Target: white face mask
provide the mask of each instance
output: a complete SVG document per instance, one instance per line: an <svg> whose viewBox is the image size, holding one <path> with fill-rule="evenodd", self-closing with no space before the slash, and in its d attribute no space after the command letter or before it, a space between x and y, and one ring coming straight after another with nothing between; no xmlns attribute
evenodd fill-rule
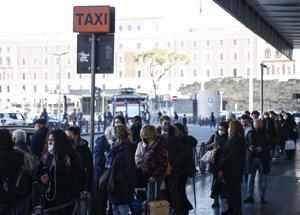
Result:
<svg viewBox="0 0 300 215"><path fill-rule="evenodd" d="M284 120L288 120L286 119L289 117L285 116L283 118Z"/></svg>
<svg viewBox="0 0 300 215"><path fill-rule="evenodd" d="M48 152L53 155L54 155L54 145L53 144L51 145L48 144Z"/></svg>
<svg viewBox="0 0 300 215"><path fill-rule="evenodd" d="M218 130L218 133L221 137L224 133L225 135L225 132L220 130Z"/></svg>

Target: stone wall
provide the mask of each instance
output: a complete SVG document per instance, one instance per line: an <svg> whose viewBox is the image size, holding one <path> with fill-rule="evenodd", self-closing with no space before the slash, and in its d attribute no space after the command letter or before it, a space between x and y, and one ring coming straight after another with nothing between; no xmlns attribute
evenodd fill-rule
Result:
<svg viewBox="0 0 300 215"><path fill-rule="evenodd" d="M297 104L297 101L292 99L292 93L300 93L300 80L293 79L288 81L280 82L277 80L264 80L264 110L273 110L278 111L282 110L291 111L298 111L300 104ZM204 86L205 90L218 90L223 93L223 101L227 101L227 111L235 111L235 105L236 103L239 111L249 110L249 79L235 78L225 78L223 79L214 79L208 82L206 82ZM253 108L259 110L260 108L260 81L254 78L253 83L253 91L254 101ZM195 83L179 89L180 92L185 95L190 94L192 95L201 89L200 83Z"/></svg>

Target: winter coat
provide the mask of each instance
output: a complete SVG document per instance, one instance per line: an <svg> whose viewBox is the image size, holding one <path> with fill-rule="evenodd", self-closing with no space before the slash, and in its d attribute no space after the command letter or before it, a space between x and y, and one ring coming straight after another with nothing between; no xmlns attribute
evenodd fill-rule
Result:
<svg viewBox="0 0 300 215"><path fill-rule="evenodd" d="M168 163L168 155L166 147L166 142L164 138L162 137L158 137L155 143L152 144L147 147L145 152L143 155L143 160L141 168L143 172L147 177L147 178L152 177L157 181L162 181L165 175L167 169Z"/></svg>
<svg viewBox="0 0 300 215"><path fill-rule="evenodd" d="M112 170L115 178L115 191L108 194L110 203L117 205L122 205L131 203L133 201L135 184L135 164L131 149L130 148L129 143L124 143L117 145L113 148L112 153L113 153Z"/></svg>
<svg viewBox="0 0 300 215"><path fill-rule="evenodd" d="M45 147L47 133L49 132L48 128L44 127L40 128L33 134L31 141L31 151L40 158L44 149L44 145Z"/></svg>
<svg viewBox="0 0 300 215"><path fill-rule="evenodd" d="M17 152L13 149L13 145L9 144L1 144L0 147L0 204L4 204L11 203L15 201L15 198L9 190L9 184L15 176L17 174L17 170L19 170L24 164L24 159L22 159L22 154ZM5 189L5 185L7 185L8 190Z"/></svg>
<svg viewBox="0 0 300 215"><path fill-rule="evenodd" d="M285 143L285 141L289 140L290 139L295 141L296 143L296 141L299 137L297 130L297 126L294 120L290 119L288 119L284 121L282 129L282 142Z"/></svg>
<svg viewBox="0 0 300 215"><path fill-rule="evenodd" d="M266 140L266 133L261 129L253 129L249 134L249 141L250 145L249 146L248 144L246 149L249 153L247 154L251 155L248 157L248 160L250 171L253 163L253 159L261 159L263 164L263 172L266 174L270 172L270 152L269 154L270 149L270 145ZM263 148L262 149L262 152L251 152L249 148L250 146L259 147Z"/></svg>
<svg viewBox="0 0 300 215"><path fill-rule="evenodd" d="M142 158L147 146L144 142L140 141L138 145L135 153L135 162L138 169L142 164L143 160Z"/></svg>
<svg viewBox="0 0 300 215"><path fill-rule="evenodd" d="M48 198L49 199L45 198L45 207L47 208L56 206L61 205L79 198L80 191L82 183L83 171L80 155L74 151L71 155L67 154L64 158L64 163L58 163L58 161L54 161L54 156L47 152L44 154L42 156L38 171L38 179L40 180L41 176L47 173L49 177L49 182L51 182L50 190ZM49 183L45 185L40 181L45 191L44 196L46 196L46 192L49 187ZM54 196L53 200L50 199Z"/></svg>
<svg viewBox="0 0 300 215"><path fill-rule="evenodd" d="M105 155L105 151L108 151L110 148L110 146L105 137L105 135L101 135L103 136L97 138L95 142L93 158L94 158L94 174L96 181L98 181L106 169L105 166L106 160Z"/></svg>
<svg viewBox="0 0 300 215"><path fill-rule="evenodd" d="M220 168L223 173L223 174L225 181L229 181L235 183L241 183L244 169L245 159L245 148L246 146L244 138L236 137L231 137L226 143L224 149L222 157L220 163Z"/></svg>
<svg viewBox="0 0 300 215"><path fill-rule="evenodd" d="M79 143L75 146L75 149L79 154L81 158L83 170L84 170L83 174L83 184L82 191L86 191L91 192L93 180L93 173L94 169L93 162L93 158L87 141L82 139L79 139Z"/></svg>
<svg viewBox="0 0 300 215"><path fill-rule="evenodd" d="M189 176L192 177L196 172L194 157L194 150L198 142L193 136L185 136L184 139L183 159L183 163L182 170L183 175Z"/></svg>

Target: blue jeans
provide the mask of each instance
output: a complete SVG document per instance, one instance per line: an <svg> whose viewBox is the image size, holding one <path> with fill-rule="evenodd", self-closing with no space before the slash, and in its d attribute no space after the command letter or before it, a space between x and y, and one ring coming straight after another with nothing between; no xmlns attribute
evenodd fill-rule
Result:
<svg viewBox="0 0 300 215"><path fill-rule="evenodd" d="M262 159L258 158L254 158L250 167L250 173L248 179L248 184L247 191L248 197L253 197L254 189L254 183L257 170L259 173L259 186L260 198L264 198L265 193L266 189L266 175L264 175L263 168L263 164Z"/></svg>
<svg viewBox="0 0 300 215"><path fill-rule="evenodd" d="M113 214L116 215L129 215L129 206L128 204L124 205L115 205L113 204L112 206L113 210Z"/></svg>

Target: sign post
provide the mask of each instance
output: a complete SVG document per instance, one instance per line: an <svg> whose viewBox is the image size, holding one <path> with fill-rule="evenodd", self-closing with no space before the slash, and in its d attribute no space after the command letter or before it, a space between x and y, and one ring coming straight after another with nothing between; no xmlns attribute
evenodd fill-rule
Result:
<svg viewBox="0 0 300 215"><path fill-rule="evenodd" d="M107 6L75 6L73 10L73 32L84 33L78 35L77 43L77 73L91 73L91 87L90 110L90 143L92 154L94 150L95 118L95 73L113 73L114 41L114 36L110 33L114 33L115 15L115 11L113 7ZM101 37L106 38L101 43Z"/></svg>

